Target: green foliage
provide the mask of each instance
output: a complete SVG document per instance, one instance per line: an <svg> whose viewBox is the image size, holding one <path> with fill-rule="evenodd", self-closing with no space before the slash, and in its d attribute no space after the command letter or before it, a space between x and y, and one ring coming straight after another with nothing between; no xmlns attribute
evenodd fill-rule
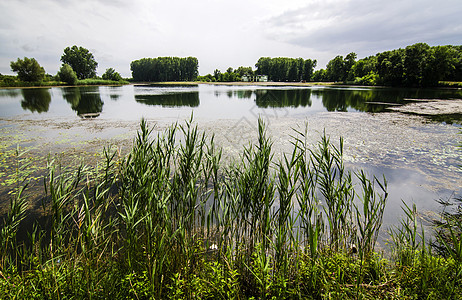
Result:
<svg viewBox="0 0 462 300"><path fill-rule="evenodd" d="M372 72L376 72L377 57L375 56L372 56L361 59L355 62L351 69L352 76L356 78L360 78L366 76Z"/></svg>
<svg viewBox="0 0 462 300"><path fill-rule="evenodd" d="M117 81L108 80L100 79L84 79L82 80L78 80L76 84L79 85L119 85L128 84L128 82L123 80Z"/></svg>
<svg viewBox="0 0 462 300"><path fill-rule="evenodd" d="M287 58L281 57L275 58L265 57L261 57L256 64L257 69L256 74L265 75L269 75L269 80L274 81L289 81L293 82L300 81L312 81L313 71L318 61L309 59L305 60L301 58L296 59L294 58Z"/></svg>
<svg viewBox="0 0 462 300"><path fill-rule="evenodd" d="M445 81L441 81L437 84L439 84L439 86L444 87L449 87L462 88L462 82L457 82Z"/></svg>
<svg viewBox="0 0 462 300"><path fill-rule="evenodd" d="M313 79L311 79L315 82L323 82L328 81L327 78L326 71L325 69L321 69L316 71L315 71L313 75Z"/></svg>
<svg viewBox="0 0 462 300"><path fill-rule="evenodd" d="M245 75L253 75L254 73L251 67L245 67L241 66L236 69L229 67L225 73L222 73L220 70L216 69L214 71L212 76L212 74L208 74L204 76L200 76L196 79L199 81L206 82L234 82L241 81L241 77Z"/></svg>
<svg viewBox="0 0 462 300"><path fill-rule="evenodd" d="M215 82L216 80L214 76L210 74L208 74L204 76L199 76L195 79L198 81L203 82Z"/></svg>
<svg viewBox="0 0 462 300"><path fill-rule="evenodd" d="M436 233L436 240L433 246L442 256L453 258L455 262L462 263L462 198L456 198L452 200L441 200L439 201L443 208L440 220L435 220L434 222Z"/></svg>
<svg viewBox="0 0 462 300"><path fill-rule="evenodd" d="M429 57L430 46L426 44L422 43L418 43L405 48L403 63L403 68L404 84L408 86L424 86L424 77L427 66L431 66L427 60Z"/></svg>
<svg viewBox="0 0 462 300"><path fill-rule="evenodd" d="M206 75L206 79L210 78L212 82L232 82L241 81L241 75L235 69L234 71L232 67L229 67L225 73L223 73L219 70L218 69L214 70L214 72L213 76L210 74Z"/></svg>
<svg viewBox="0 0 462 300"><path fill-rule="evenodd" d="M378 84L379 80L379 75L375 73L372 71L371 70L368 74L362 77L356 77L354 83L356 84L370 86L374 86Z"/></svg>
<svg viewBox="0 0 462 300"><path fill-rule="evenodd" d="M18 58L16 62L12 61L10 64L11 70L18 73L18 76L21 81L30 82L39 82L43 80L45 75L45 71L34 58L30 58L24 57L24 59Z"/></svg>
<svg viewBox="0 0 462 300"><path fill-rule="evenodd" d="M453 239L446 256L435 256L425 241L423 229L419 234L416 209L405 206L406 218L394 232L394 261L385 260L374 251L387 197L385 180L369 179L362 170L352 174L343 164L343 140L335 146L325 134L316 145L307 145L307 131L294 133L292 150L275 160L272 150L273 143L267 135L265 124L259 119L257 142L244 147L238 160L231 165L221 163L222 150L190 120L183 125L175 124L155 136L144 119L128 155L122 156L114 149L103 149L101 162L95 167L80 166L68 169L50 160L44 181L45 195L42 202L42 217L31 225L23 221L27 218L24 176L19 176L8 213L0 233L0 298L64 299L68 298L91 299L203 299L308 299L331 298L361 299L392 298L396 299L429 297L437 299L458 298L462 291L462 274L459 254L460 238L452 221L444 229L444 247ZM19 236L20 229L24 229L26 236Z"/></svg>
<svg viewBox="0 0 462 300"><path fill-rule="evenodd" d="M119 81L123 79L122 78L121 75L112 68L108 68L102 76L102 79L107 80L115 81Z"/></svg>
<svg viewBox="0 0 462 300"><path fill-rule="evenodd" d="M155 82L178 81L194 81L198 75L198 59L194 57L178 58L180 57L159 57L157 58L144 58L131 62L130 66L132 73L133 80L140 82Z"/></svg>
<svg viewBox="0 0 462 300"><path fill-rule="evenodd" d="M462 51L460 46L439 46L431 47L424 43L418 43L413 45L408 46L404 49L398 49L384 52L356 61L356 53L349 53L345 58L338 56L328 62L325 70L319 70L314 73L314 81L354 82L354 84L369 85L380 85L426 87L433 86L437 86L440 81L462 81Z"/></svg>
<svg viewBox="0 0 462 300"><path fill-rule="evenodd" d="M245 75L251 76L254 75L254 70L253 72L252 67L245 67L241 66L234 70L235 74L236 73L241 77Z"/></svg>
<svg viewBox="0 0 462 300"><path fill-rule="evenodd" d="M72 85L76 84L77 80L77 76L75 72L70 65L67 64L63 64L58 73L59 74L57 74L60 80L69 84Z"/></svg>
<svg viewBox="0 0 462 300"><path fill-rule="evenodd" d="M219 80L221 77L221 71L217 69L215 69L213 73L213 75L216 81L220 81Z"/></svg>
<svg viewBox="0 0 462 300"><path fill-rule="evenodd" d="M65 48L60 60L65 64L70 65L77 75L78 79L92 78L96 76L96 69L98 65L92 53L88 49L74 45L75 46Z"/></svg>
<svg viewBox="0 0 462 300"><path fill-rule="evenodd" d="M352 52L347 55L344 60L343 56L337 56L333 59L329 61L326 67L326 72L325 76L327 81L341 82L345 82L348 80L352 80L353 78L352 68L355 64L356 60L356 54Z"/></svg>

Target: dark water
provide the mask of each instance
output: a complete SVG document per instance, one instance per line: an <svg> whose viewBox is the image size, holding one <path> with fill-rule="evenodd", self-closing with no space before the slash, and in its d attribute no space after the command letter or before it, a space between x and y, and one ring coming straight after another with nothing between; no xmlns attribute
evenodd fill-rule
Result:
<svg viewBox="0 0 462 300"><path fill-rule="evenodd" d="M310 114L329 111L352 112L384 112L390 106L407 103L413 99L439 99L462 98L462 91L453 90L362 88L341 88L319 87L304 88L292 87L283 88L277 87L200 86L137 86L130 85L118 87L83 87L18 89L0 90L0 118L15 118L36 119L82 117L88 117L117 120L138 120L142 117L169 119L187 118L193 112L195 117L208 120L227 119L237 119L265 114L279 116L303 117ZM457 114L438 117L440 122L460 122L462 118Z"/></svg>
<svg viewBox="0 0 462 300"><path fill-rule="evenodd" d="M140 86L129 85L117 87L84 87L17 89L0 89L0 128L6 128L8 132L14 131L15 121L44 120L67 121L85 119L102 120L100 127L104 127L106 132L111 132L105 122L130 121L137 122L143 117L148 119L170 122L189 118L193 112L195 121L205 121L209 124L234 123L238 124L243 119L254 120L259 116L274 117L279 120L291 119L304 120L319 113L334 112L347 112L346 119L358 114L387 112L389 107L405 104L420 99L462 99L462 91L458 90L325 87L272 87L250 86L215 86L209 85L187 86ZM402 144L401 136L393 141L394 145L389 145L385 155L378 149L384 145L375 146L374 124L365 124L364 134L356 128L356 137L349 137L349 141L356 139L357 155L363 155L362 144L370 148L371 154L380 163L352 163L353 167L360 167L379 177L383 174L388 178L391 204L387 207L388 213L387 218L393 219L400 211L401 200L419 202L420 208L432 210L437 206L435 200L460 193L460 171L457 167L459 155L442 151L433 153L423 145L421 150ZM427 120L432 126L420 124L410 129L418 131L420 141L425 141L425 137L439 132L439 138L448 132L452 134L460 129L447 129L460 126L462 119L460 111L449 115L443 115ZM445 183L434 181L445 174L449 174L456 186L446 187ZM457 144L455 140L432 144L434 148L448 148L447 144ZM233 138L238 139L235 127L231 126L216 130L225 130L227 134L234 134ZM407 160L411 159L414 165L403 167ZM338 118L339 114L327 114L334 116L332 120Z"/></svg>

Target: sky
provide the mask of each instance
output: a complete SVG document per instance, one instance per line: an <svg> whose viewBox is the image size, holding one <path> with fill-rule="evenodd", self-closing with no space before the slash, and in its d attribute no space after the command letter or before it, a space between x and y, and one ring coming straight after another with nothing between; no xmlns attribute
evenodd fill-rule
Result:
<svg viewBox="0 0 462 300"><path fill-rule="evenodd" d="M224 71L229 67L249 66L254 67L260 57L291 57L318 60L317 69L325 67L328 61L336 56L354 52L360 58L422 42L432 45L462 45L462 0L240 0L172 0L168 1L148 0L0 0L0 74L12 74L10 62L23 57L35 58L49 74L55 75L61 66L60 59L65 48L75 45L84 47L92 52L98 64L97 75L102 75L107 68L113 68L125 77L131 77L130 65L132 61L146 57L175 56L184 57L193 56L199 59L199 74L204 75L216 69Z"/></svg>

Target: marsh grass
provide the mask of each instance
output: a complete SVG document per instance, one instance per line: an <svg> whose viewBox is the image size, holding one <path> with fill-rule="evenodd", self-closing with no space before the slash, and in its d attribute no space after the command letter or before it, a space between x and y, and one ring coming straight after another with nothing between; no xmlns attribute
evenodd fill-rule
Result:
<svg viewBox="0 0 462 300"><path fill-rule="evenodd" d="M129 82L124 80L117 81L100 79L96 78L89 78L87 79L77 80L76 85L120 85L129 84Z"/></svg>
<svg viewBox="0 0 462 300"><path fill-rule="evenodd" d="M259 119L257 142L244 147L240 157L232 162L223 162L221 149L214 144L214 137L201 132L191 119L184 124L174 124L156 136L143 119L131 150L123 158L116 150L104 149L101 163L92 168L81 165L70 170L50 160L44 184L43 210L46 218L29 228L27 238L15 235L27 213L27 201L21 192L28 186L19 177L15 193L11 194L10 211L4 220L1 232L0 291L2 298L32 298L55 299L78 298L186 299L277 298L411 298L429 295L455 298L461 292L460 233L449 218L440 226L439 241L447 256L439 256L433 253L417 223L415 207L404 206L406 218L392 232L395 260L389 261L374 251L388 194L385 179L370 178L361 170L354 172L347 170L343 163L343 139L336 145L324 134L316 145L308 145L306 141L307 132L295 131L292 140L292 151L275 158L264 122Z"/></svg>

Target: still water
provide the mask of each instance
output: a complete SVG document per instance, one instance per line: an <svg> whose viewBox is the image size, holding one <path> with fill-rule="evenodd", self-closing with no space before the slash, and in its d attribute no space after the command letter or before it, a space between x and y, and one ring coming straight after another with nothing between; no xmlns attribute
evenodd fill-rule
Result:
<svg viewBox="0 0 462 300"><path fill-rule="evenodd" d="M36 119L92 117L109 120L139 120L143 117L148 118L177 120L187 118L193 113L195 118L211 120L230 119L240 119L244 117L254 117L262 114L284 117L303 117L321 112L385 112L388 107L398 104L403 104L410 99L441 99L462 98L462 91L450 90L384 89L311 87L307 88L293 87L221 86L201 85L195 86L127 85L118 87L81 87L17 89L0 90L0 118L9 118ZM454 121L454 116L448 119Z"/></svg>
<svg viewBox="0 0 462 300"><path fill-rule="evenodd" d="M457 146L460 141L461 110L432 117L390 112L388 108L429 99L462 99L462 91L454 90L324 87L217 86L200 84L194 86L130 85L115 87L82 87L15 89L0 89L0 126L2 143L15 143L35 147L35 154L45 156L45 152L63 151L71 147L92 147L99 152L105 140L113 138L120 144L133 139L139 120L143 117L152 123L164 125L191 118L192 113L200 128L215 135L217 142L224 148L224 156L235 157L246 143L256 136L256 118L261 117L266 120L276 154L290 151L290 136L294 134L293 127L301 131L304 125L309 127L309 138L314 144L325 131L336 142L341 135L345 140L345 158L347 165L354 169L361 168L378 177L387 176L390 198L385 221L395 219L399 215L401 200L409 203L414 202L422 211L433 211L439 209L435 200L462 194L461 151Z"/></svg>

